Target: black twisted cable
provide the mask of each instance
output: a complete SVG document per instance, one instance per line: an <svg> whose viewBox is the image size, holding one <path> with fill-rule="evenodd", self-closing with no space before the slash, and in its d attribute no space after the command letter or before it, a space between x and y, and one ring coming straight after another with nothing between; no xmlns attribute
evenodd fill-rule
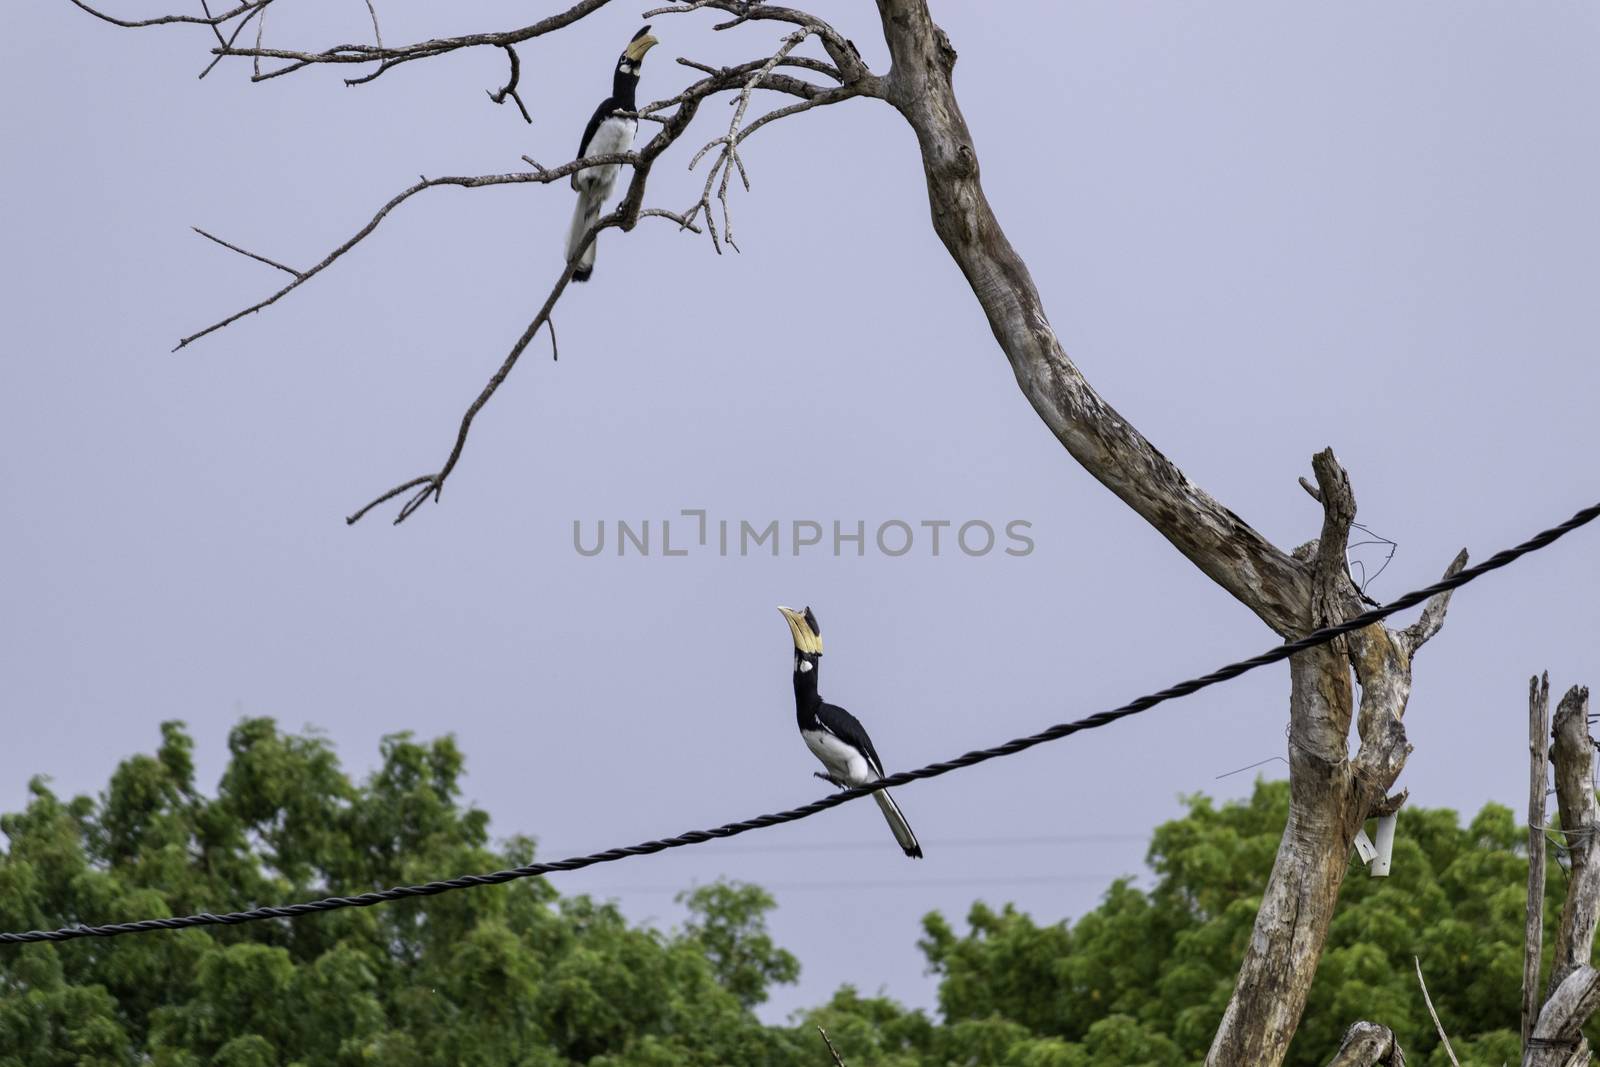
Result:
<svg viewBox="0 0 1600 1067"><path fill-rule="evenodd" d="M218 915L208 913L97 926L77 925L50 931L0 933L0 943L58 942L87 937L111 937L131 933L216 925L232 925L271 918L294 918L311 913L359 907L578 869L738 835L750 831L800 820L879 790L929 778L1018 752L1086 730L1101 727L1323 644L1458 587L1544 547L1600 516L1600 502L1574 514L1570 519L1476 565L1338 624L1329 626L1255 656L1136 699L1124 705L989 748L972 751L955 758L887 776L871 784L846 789L798 807L716 827L558 861L532 864L495 872L297 904L264 907Z"/></svg>

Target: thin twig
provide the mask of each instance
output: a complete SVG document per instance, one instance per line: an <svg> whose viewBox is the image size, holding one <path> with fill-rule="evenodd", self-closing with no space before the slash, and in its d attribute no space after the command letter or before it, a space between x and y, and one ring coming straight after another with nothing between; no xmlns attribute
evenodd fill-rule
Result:
<svg viewBox="0 0 1600 1067"><path fill-rule="evenodd" d="M641 204L654 161L684 133L705 97L746 82L751 72L770 68L770 61L762 64L745 64L718 72L678 95L679 106L659 132L640 151L624 154L624 159L608 156L590 157L555 168L517 175L491 176L481 179L425 179L386 206L365 229L335 253L340 255L379 223L383 215L402 200L430 184L449 182L456 184L488 184L514 180L548 182L583 168L617 161L631 163L634 172L626 194L614 210L597 221L584 235L540 310L510 350L501 365L463 416L451 452L437 473L414 478L390 490L346 519L353 524L377 504L390 500L409 489L415 491L399 511L394 521L397 525L413 514L429 497L438 502L446 479L459 461L475 417L503 383L538 330L549 322L554 307L570 281L572 268L600 232L613 227L628 231L645 215L665 217L687 228L691 220L657 209L644 209ZM314 273L331 261L331 257L308 273ZM533 159L524 157L531 166L540 167ZM649 110L660 110L658 105L650 105Z"/></svg>
<svg viewBox="0 0 1600 1067"><path fill-rule="evenodd" d="M393 520L397 525L412 515L430 496L438 502L444 483L459 461L474 419L506 379L540 327L548 323L554 307L571 280L573 266L602 230L614 227L629 231L640 217L645 189L654 161L687 129L704 97L737 84L734 72L701 81L699 92L686 98L667 124L639 152L627 153L634 172L627 191L619 205L589 228L560 275L541 308L463 416L451 452L437 473L412 479L390 490L346 519L352 525L377 504L392 499L408 489L416 490ZM585 167L611 161L603 156L578 160L558 168L517 176L520 180L546 182ZM385 211L400 201L398 197ZM367 230L376 225L376 217Z"/></svg>
<svg viewBox="0 0 1600 1067"><path fill-rule="evenodd" d="M825 1029L819 1023L816 1027L827 1047L831 1055L836 1067L846 1067L845 1062L831 1041Z"/></svg>
<svg viewBox="0 0 1600 1067"><path fill-rule="evenodd" d="M366 5L369 11L374 31L375 39L377 45L380 49L384 48L379 19L374 4L374 0L366 0Z"/></svg>
<svg viewBox="0 0 1600 1067"><path fill-rule="evenodd" d="M258 41L260 25L264 24L267 7L273 0L262 0L261 4L254 8L241 19L231 34L222 44L222 49L214 50L215 56L198 75L198 79L204 79L218 64L248 23L259 15L258 30ZM220 39L220 30L213 24L213 30L217 32Z"/></svg>
<svg viewBox="0 0 1600 1067"><path fill-rule="evenodd" d="M424 190L442 186L476 188L494 185L525 183L547 183L582 169L597 165L637 163L640 154L630 152L610 154L572 161L559 167L534 173L526 172L468 177L453 176L430 179L423 178L390 200L354 235L331 252L320 262L308 270L298 273L295 280L264 299L181 339L172 351L178 350L212 333L273 304L324 270L363 240L399 205Z"/></svg>
<svg viewBox="0 0 1600 1067"><path fill-rule="evenodd" d="M589 167L616 164L638 167L645 156L641 151L601 155L574 160L554 168L544 168L528 155L521 158L536 170L526 173L422 179L390 200L352 237L329 253L322 261L297 276L294 281L260 301L181 339L173 350L181 349L205 336L272 305L305 282L316 276L369 235L395 207L425 189L445 185L473 188L503 184L548 183ZM703 98L744 83L751 74L766 67L769 61L753 61L718 70L669 99L652 103L642 110L656 112L670 106L678 105L662 132L673 131L657 153L676 140ZM856 94L847 87L822 91L799 79L768 75L766 86L802 96L814 93L818 103L830 103ZM685 228L693 229L694 212L677 221ZM629 228L638 216L630 214Z"/></svg>
<svg viewBox="0 0 1600 1067"><path fill-rule="evenodd" d="M125 28L141 28L169 24L188 24L217 26L251 10L263 6L272 0L250 0L219 15L212 15L208 12L204 17L188 15L172 14L137 20L124 20L106 14L92 7L83 0L68 0L80 9L101 20Z"/></svg>
<svg viewBox="0 0 1600 1067"><path fill-rule="evenodd" d="M468 408L460 423L456 439L444 464L437 473L412 479L386 492L347 518L347 524L353 524L374 507L413 487L420 487L398 512L393 524L399 525L412 515L430 496L438 502L445 482L459 461L475 418L505 380L540 327L548 322L551 312L572 278L570 266L564 270L539 311L513 346L498 369Z"/></svg>
<svg viewBox="0 0 1600 1067"><path fill-rule="evenodd" d="M748 21L780 21L800 27L817 36L841 73L839 81L856 84L863 91L875 96L882 89L877 80L866 67L854 45L827 22L808 12L769 2L751 2L747 0L708 0L705 4L695 4L680 10L696 10L705 7L735 15L733 19L714 25L714 30L722 31L734 28Z"/></svg>
<svg viewBox="0 0 1600 1067"><path fill-rule="evenodd" d="M611 0L580 0L570 8L523 27L507 31L471 34L449 38L437 38L393 47L356 43L340 44L321 51L277 49L227 49L225 54L291 61L287 66L256 78L262 80L283 75L312 65L380 63L378 69L364 76L347 80L346 85L365 84L397 65L471 47L502 47L523 42L556 31L582 19L607 4ZM169 21L204 21L196 17ZM251 5L245 5L233 14L240 13ZM227 16L219 16L217 21L224 21ZM82 0L72 0L83 7Z"/></svg>
<svg viewBox="0 0 1600 1067"><path fill-rule="evenodd" d="M266 16L263 12L257 24L256 44L256 55L252 57L252 80L257 81L262 80L260 52L262 48Z"/></svg>
<svg viewBox="0 0 1600 1067"><path fill-rule="evenodd" d="M1454 1067L1461 1067L1458 1061L1429 995L1420 966L1420 960L1414 956L1414 962L1418 979L1422 990L1426 1005L1449 1058Z"/></svg>
<svg viewBox="0 0 1600 1067"><path fill-rule="evenodd" d="M802 29L786 35L781 46L746 82L737 98L735 111L726 134L707 143L691 159L688 168L692 172L710 149L720 144L723 149L708 171L700 199L685 215L691 221L703 210L714 250L721 255L721 248L712 214L711 191L720 170L722 180L717 194L723 210L724 231L722 242L737 251L727 196L731 171L737 168L746 191L750 189L749 178L738 152L740 142L739 127L754 91L787 55L811 34L811 29Z"/></svg>
<svg viewBox="0 0 1600 1067"><path fill-rule="evenodd" d="M508 44L503 47L509 57L510 69L509 80L503 88L497 91L486 91L490 98L496 105L503 104L508 96L515 101L525 121L531 125L533 120L517 91L520 74L520 62L518 54L513 46Z"/></svg>
<svg viewBox="0 0 1600 1067"><path fill-rule="evenodd" d="M211 27L219 45L227 47L227 42L223 37L219 28L215 22L211 22ZM213 17L209 5L208 0L201 0L201 6L208 20Z"/></svg>
<svg viewBox="0 0 1600 1067"><path fill-rule="evenodd" d="M264 256L254 253L225 241L198 227L192 226L194 232L218 244L235 252L283 271L299 279L306 277L304 273Z"/></svg>
<svg viewBox="0 0 1600 1067"><path fill-rule="evenodd" d="M687 229L692 232L698 234L702 232L698 226L683 215L679 213L657 208L644 209L639 212L639 217L662 217L677 223L681 229Z"/></svg>
<svg viewBox="0 0 1600 1067"><path fill-rule="evenodd" d="M747 189L750 182L736 148L748 131L740 128L753 91L759 86L798 97L807 105L785 114L863 93L861 85L829 89L773 71L784 64L840 78L839 67L788 53L812 33L832 33L832 29L807 17L802 29L788 35L779 51L765 59L717 69L670 99L652 103L640 112L662 126L643 150L574 160L552 169L524 156L532 172L429 178L424 176L389 200L360 229L307 270L300 270L241 248L196 228L205 238L292 275L291 281L265 298L178 340L174 352L272 305L332 265L371 234L398 206L426 189L447 185L467 188L526 183L547 184L583 169L609 165L631 165L634 175L626 195L614 211L596 222L580 243L580 255L606 227L631 231L641 217L663 217L694 233L702 232L693 215L642 207L645 182L653 160L685 131L705 97L730 89L741 90L723 149L706 180L709 189L719 165L723 171L720 197L727 218L726 194L730 171L737 168ZM394 48L384 46L373 0L367 0L377 44L342 44L320 53L266 48L263 43L265 9L273 0L249 0L229 12L199 16L174 16L134 23L101 15L81 0L73 3L118 25L154 25L168 21L210 25L219 41L215 56L250 56L254 81L277 78L316 63L378 64L377 69L346 82L353 85L372 80L395 65L468 47L497 46L506 49L512 72L505 88L490 98L513 96L527 121L532 120L516 91L521 61L512 45L561 29L602 7L609 0L580 0L566 11L513 31L425 41ZM413 513L428 499L440 500L443 484L458 463L475 417L504 381L540 327L551 325L552 358L560 357L550 313L571 279L569 262L540 309L463 416L450 453L437 472L403 481L348 517L352 524L377 505L411 493L395 519L398 524ZM233 43L251 16L257 19L256 48L243 50ZM226 39L219 28L226 21L245 16ZM277 58L286 62L276 70L262 71L261 60ZM715 224L707 204L705 228L717 244ZM756 127L780 116L771 114L757 121Z"/></svg>
<svg viewBox="0 0 1600 1067"><path fill-rule="evenodd" d="M433 482L434 476L430 475L416 478L395 487L363 507L346 519L347 524L353 524L365 515L371 509L416 486Z"/></svg>
<svg viewBox="0 0 1600 1067"><path fill-rule="evenodd" d="M675 4L651 9L646 11L641 15L641 19L649 19L664 15L690 13L704 8L712 0L691 0L691 2Z"/></svg>
<svg viewBox="0 0 1600 1067"><path fill-rule="evenodd" d="M1450 598L1447 592L1433 598L1425 605L1421 618L1397 633L1397 637L1403 641L1409 653L1413 655L1441 629L1448 609ZM1452 561L1445 571L1446 578L1458 572L1466 565L1468 558L1467 550L1463 548Z"/></svg>

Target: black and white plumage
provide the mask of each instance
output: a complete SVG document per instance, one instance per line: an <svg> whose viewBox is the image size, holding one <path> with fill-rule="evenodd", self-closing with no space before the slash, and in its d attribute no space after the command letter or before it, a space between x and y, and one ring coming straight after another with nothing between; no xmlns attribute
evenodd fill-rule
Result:
<svg viewBox="0 0 1600 1067"><path fill-rule="evenodd" d="M634 36L617 62L611 95L599 104L585 129L575 159L629 152L632 147L638 124L636 119L615 115L617 111L636 110L636 90L645 53L659 41L649 34L648 24ZM566 259L571 264L585 236L598 219L604 202L614 189L621 165L613 163L575 171L570 181L578 196L565 247ZM597 240L590 242L573 268L572 281L585 282L592 276Z"/></svg>
<svg viewBox="0 0 1600 1067"><path fill-rule="evenodd" d="M817 686L822 645L819 625L809 606L802 611L779 607L791 629L795 649L793 678L799 731L811 752L821 761L828 773L816 775L844 789L880 780L886 773L871 739L858 719L842 708L822 700ZM923 854L915 834L888 790L877 790L873 795L905 855L921 859Z"/></svg>

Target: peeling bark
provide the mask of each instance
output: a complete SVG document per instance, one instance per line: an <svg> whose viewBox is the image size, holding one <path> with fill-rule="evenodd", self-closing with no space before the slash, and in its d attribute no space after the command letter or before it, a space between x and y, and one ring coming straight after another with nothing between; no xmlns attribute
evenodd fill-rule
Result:
<svg viewBox="0 0 1600 1067"><path fill-rule="evenodd" d="M1543 914L1547 850L1545 832L1548 771L1548 738L1550 733L1548 673L1542 677L1535 676L1530 680L1529 721L1530 783L1528 826L1528 850L1529 868L1525 924L1524 972L1522 988L1521 1034L1523 1045L1527 1045L1538 1015L1540 999L1540 973L1543 935Z"/></svg>
<svg viewBox="0 0 1600 1067"><path fill-rule="evenodd" d="M1575 686L1563 697L1554 716L1552 757L1562 829L1571 859L1571 870L1555 946L1550 984L1552 991L1524 1044L1523 1067L1561 1067L1589 1062L1589 1048L1580 1030L1600 1007L1600 972L1591 966L1593 943L1600 912L1600 856L1596 855L1595 836L1600 817L1593 785L1594 743L1588 731L1588 689ZM1544 700L1548 704L1547 681Z"/></svg>
<svg viewBox="0 0 1600 1067"><path fill-rule="evenodd" d="M1387 798L1410 752L1402 721L1410 690L1412 656L1441 626L1449 601L1441 596L1427 606L1433 623L1416 631L1392 631L1377 624L1291 659L1290 756L1290 813L1237 982L1205 1063L1209 1065L1275 1065L1281 1062L1300 1019L1325 942L1356 835L1369 815L1394 809L1401 798ZM1360 613L1359 597L1345 570L1344 549L1357 508L1348 478L1329 449L1313 461L1324 518L1321 538L1305 552L1313 578L1311 627L1334 623ZM1355 758L1346 756L1352 717L1361 743ZM1359 709L1354 708L1351 668L1361 685ZM1463 551L1446 572L1458 572L1467 562Z"/></svg>
<svg viewBox="0 0 1600 1067"><path fill-rule="evenodd" d="M1405 1067L1404 1054L1393 1032L1389 1028L1370 1022L1362 1021L1356 1023L1348 1030L1338 1051L1329 1062L1328 1067Z"/></svg>
<svg viewBox="0 0 1600 1067"><path fill-rule="evenodd" d="M1552 988L1558 987L1571 972L1590 962L1600 902L1600 862L1596 862L1594 837L1598 820L1593 784L1594 746L1587 728L1588 691L1576 686L1562 698L1553 719L1555 780L1562 830L1571 856L1571 871L1557 940L1550 982Z"/></svg>

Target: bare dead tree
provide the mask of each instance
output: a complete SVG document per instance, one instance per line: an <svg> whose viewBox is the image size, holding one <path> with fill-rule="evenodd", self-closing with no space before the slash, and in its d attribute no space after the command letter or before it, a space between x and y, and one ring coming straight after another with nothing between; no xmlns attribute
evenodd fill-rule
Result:
<svg viewBox="0 0 1600 1067"><path fill-rule="evenodd" d="M1595 742L1588 729L1588 689L1574 685L1561 700L1554 716L1552 758L1561 828L1572 865L1555 942L1549 993L1524 1042L1523 1067L1565 1067L1590 1063L1589 1049L1581 1029L1600 1007L1600 972L1592 964L1593 941L1600 916L1600 856L1595 849L1595 835L1600 819L1594 787ZM1543 840L1537 854L1530 853L1530 864L1544 865ZM1531 704L1540 700L1540 678L1533 679ZM1542 685L1542 703L1548 711L1548 676Z"/></svg>
<svg viewBox="0 0 1600 1067"><path fill-rule="evenodd" d="M616 156L498 175L423 179L397 195L351 238L304 272L285 268L294 278L269 297L181 340L180 348L269 306L336 263L402 203L431 188L548 183L585 166L621 162L634 174L620 203L591 230L631 230L642 217L658 216L705 231L717 252L733 237L727 202L733 172L747 190L750 180L737 149L752 133L779 120L856 97L885 103L911 127L919 146L933 228L968 283L1029 404L1073 459L1165 537L1200 570L1285 639L1354 616L1361 606L1345 560L1357 503L1347 475L1329 449L1313 458L1315 484L1301 480L1321 508L1319 539L1291 552L1279 548L1199 487L1096 392L1063 348L1028 269L988 204L981 182L978 154L954 90L955 49L923 0L877 0L878 27L891 59L886 73L870 71L853 44L828 22L797 8L753 0L675 0L645 13L645 17L716 13L716 30L780 28L784 35L747 62L722 68L679 59L702 76L676 95L641 108L637 116L660 127L643 148ZM1445 621L1447 593L1430 601L1417 623L1397 631L1378 624L1291 660L1289 717L1290 813L1236 985L1206 1063L1274 1067L1281 1062L1302 1014L1357 835L1365 819L1398 809L1405 794L1389 795L1410 753L1403 722L1416 654ZM512 29L399 44L342 44L320 49L267 48L260 35L269 0L250 0L213 16L171 15L139 21L118 20L70 0L98 17L123 26L194 24L208 28L213 58L248 61L251 80L264 81L322 66L358 71L347 84L365 84L403 65L471 48L512 49L558 31L603 8L610 0L583 0L542 20ZM689 160L712 159L699 199L681 212L643 207L651 168L686 131L703 101L718 93L737 94L732 121ZM461 455L473 422L560 301L571 266L555 280L544 303L462 418L451 451L439 469L400 483L349 517L352 523L377 505L408 494L394 521L403 521L430 497L436 501ZM1335 1063L1403 1063L1392 1033L1365 1022L1352 1029ZM795 101L743 123L756 90L790 96ZM238 28L255 18L257 43L241 48ZM819 47L824 57L804 55L803 46ZM1465 565L1464 550L1446 573ZM1352 727L1360 747L1349 756Z"/></svg>

